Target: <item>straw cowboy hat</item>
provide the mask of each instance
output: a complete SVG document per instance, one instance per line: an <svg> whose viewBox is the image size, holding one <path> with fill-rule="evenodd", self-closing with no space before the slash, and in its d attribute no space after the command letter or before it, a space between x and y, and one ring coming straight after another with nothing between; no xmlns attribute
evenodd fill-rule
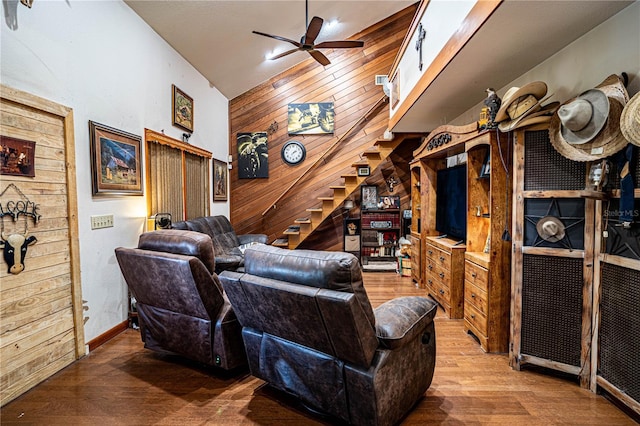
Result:
<svg viewBox="0 0 640 426"><path fill-rule="evenodd" d="M514 120L524 115L537 111L540 107L541 99L547 94L547 84L541 81L538 81L529 83L522 87L510 87L503 97L501 105L494 120L498 123L507 120Z"/></svg>
<svg viewBox="0 0 640 426"><path fill-rule="evenodd" d="M536 224L536 229L539 235L543 240L551 242L557 242L563 239L565 235L565 227L563 223L559 218L552 216L547 216L540 219Z"/></svg>
<svg viewBox="0 0 640 426"><path fill-rule="evenodd" d="M549 132L551 143L560 154L574 161L594 161L608 157L620 151L627 143L620 129L620 119L624 106L628 100L628 95L621 79L614 75L609 77L602 83L594 89L588 90L561 105L551 119Z"/></svg>
<svg viewBox="0 0 640 426"><path fill-rule="evenodd" d="M514 120L499 122L498 129L503 132L506 132L535 124L548 123L553 115L560 105L560 102L556 101L541 107L541 109L535 112L528 114L524 114Z"/></svg>
<svg viewBox="0 0 640 426"><path fill-rule="evenodd" d="M633 96L625 106L620 117L620 126L622 134L627 141L635 145L640 146L640 92Z"/></svg>

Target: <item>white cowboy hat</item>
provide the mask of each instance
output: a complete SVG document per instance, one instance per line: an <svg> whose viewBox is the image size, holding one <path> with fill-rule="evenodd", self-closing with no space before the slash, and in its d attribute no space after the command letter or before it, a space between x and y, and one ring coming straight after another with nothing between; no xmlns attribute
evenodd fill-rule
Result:
<svg viewBox="0 0 640 426"><path fill-rule="evenodd" d="M525 114L514 120L499 122L498 129L503 132L508 132L520 128L535 124L546 123L550 121L552 116L558 108L561 102L555 101L543 106L537 111L529 114Z"/></svg>
<svg viewBox="0 0 640 426"><path fill-rule="evenodd" d="M573 145L586 143L592 140L602 130L609 116L609 107L610 103L607 96L603 91L595 89L590 89L580 95L569 102L559 107L557 113L561 123L561 133L564 140Z"/></svg>

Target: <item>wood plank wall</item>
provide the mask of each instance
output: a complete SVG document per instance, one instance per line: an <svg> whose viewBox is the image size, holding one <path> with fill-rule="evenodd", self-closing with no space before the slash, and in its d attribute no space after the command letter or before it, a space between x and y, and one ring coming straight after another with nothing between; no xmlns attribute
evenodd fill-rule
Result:
<svg viewBox="0 0 640 426"><path fill-rule="evenodd" d="M382 88L375 85L375 75L387 75L416 10L413 5L357 34L353 38L365 41L364 49L323 50L332 63L324 68L312 59L305 61L230 101L229 109L230 131L230 152L233 158L230 174L230 219L237 233L266 233L273 240L298 218L310 216L305 209L321 207L317 197L332 196L330 185L343 185L342 174L353 173L352 163L360 159L360 154L382 136L388 125L388 105L384 104L375 115L358 127L315 169L310 173L268 213L261 215L291 183L296 179L375 104L383 94ZM269 174L268 179L238 179L236 133L266 131L274 121L279 129L268 136ZM335 120L335 135L304 135L288 136L287 131L287 104L306 102L334 102ZM307 149L307 159L300 165L291 167L282 161L280 152L284 143L293 138L301 141ZM342 221L337 219L323 223L333 235L341 234ZM337 243L321 239L324 248L333 246Z"/></svg>
<svg viewBox="0 0 640 426"><path fill-rule="evenodd" d="M73 362L84 353L84 344L78 256L75 158L72 111L67 108L3 86L0 107L0 119L2 135L35 142L35 177L1 175L0 200L5 211L10 210L10 202L29 201L38 205L41 218L36 225L32 218L21 215L15 221L6 214L2 219L2 230L7 234L24 232L27 225L29 235L37 237L37 242L29 247L24 262L25 269L17 275L10 274L4 260L0 265L0 373L1 405L5 404Z"/></svg>

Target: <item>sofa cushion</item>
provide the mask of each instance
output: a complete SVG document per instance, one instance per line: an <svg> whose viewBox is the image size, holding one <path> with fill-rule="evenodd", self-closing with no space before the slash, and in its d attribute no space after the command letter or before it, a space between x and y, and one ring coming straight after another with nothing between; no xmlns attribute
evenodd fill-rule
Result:
<svg viewBox="0 0 640 426"><path fill-rule="evenodd" d="M250 274L262 277L319 288L348 292L354 294L370 325L374 326L375 320L371 306L363 284L361 268L358 259L351 254L343 252L337 252L306 250L289 250L267 245L254 245L245 250L245 271Z"/></svg>
<svg viewBox="0 0 640 426"><path fill-rule="evenodd" d="M394 349L404 345L409 341L414 339L416 335L422 332L428 324L432 322L437 310L437 304L433 301L427 298L419 296L410 296L406 297L401 297L388 301L377 307L374 311L376 322L376 334L380 342L386 347Z"/></svg>
<svg viewBox="0 0 640 426"><path fill-rule="evenodd" d="M211 238L208 235L196 232L179 230L159 230L141 234L139 238L138 248L146 250L179 254L197 257L204 264L212 275L215 270L215 254Z"/></svg>

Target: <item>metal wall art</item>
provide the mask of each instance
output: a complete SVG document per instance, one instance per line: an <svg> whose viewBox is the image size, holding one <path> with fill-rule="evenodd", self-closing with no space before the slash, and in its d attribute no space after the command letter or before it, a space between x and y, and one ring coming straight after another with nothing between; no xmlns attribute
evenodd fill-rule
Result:
<svg viewBox="0 0 640 426"><path fill-rule="evenodd" d="M35 236L29 235L27 218L31 218L36 225L42 216L38 212L39 206L29 200L21 190L14 183L10 183L0 194L1 199L9 189L14 189L19 197L17 200L9 200L5 203L0 203L0 217L1 233L0 246L3 250L3 256L8 268L8 273L16 275L23 271L25 267L25 259L28 247L34 244L38 241ZM20 216L24 216L24 230L20 233L14 231L13 233L5 232L5 216L10 216L13 223L17 222Z"/></svg>

